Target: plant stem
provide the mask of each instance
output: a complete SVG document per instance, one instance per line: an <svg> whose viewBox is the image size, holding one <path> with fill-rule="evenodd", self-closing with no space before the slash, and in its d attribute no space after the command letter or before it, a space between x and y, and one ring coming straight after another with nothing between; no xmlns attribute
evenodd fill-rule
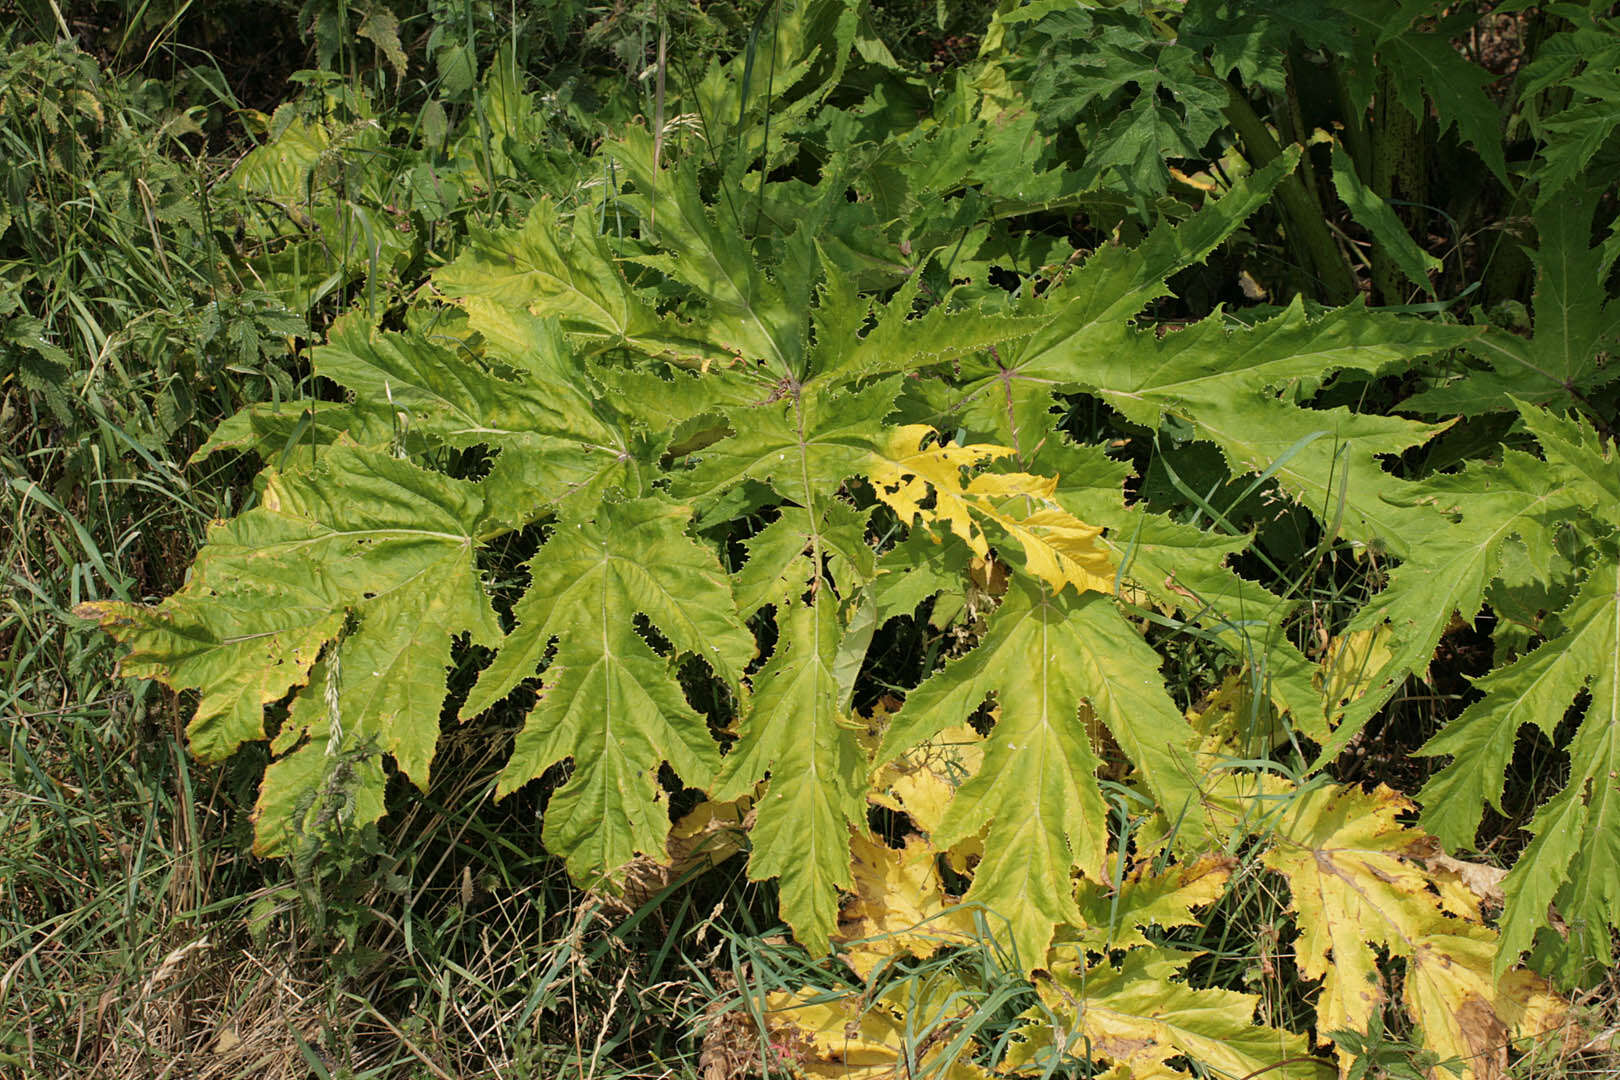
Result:
<svg viewBox="0 0 1620 1080"><path fill-rule="evenodd" d="M1326 301L1337 304L1347 303L1358 294L1355 276L1337 246L1310 194L1297 175L1289 175L1282 180L1277 189L1288 223L1290 236L1314 272ZM1262 168L1281 155L1281 148L1238 88L1229 86L1229 100L1224 113L1238 136L1253 167Z"/></svg>

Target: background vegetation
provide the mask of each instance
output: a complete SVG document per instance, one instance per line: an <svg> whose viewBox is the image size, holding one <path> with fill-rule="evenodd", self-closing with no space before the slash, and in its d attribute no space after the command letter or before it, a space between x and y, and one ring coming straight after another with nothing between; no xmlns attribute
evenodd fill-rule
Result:
<svg viewBox="0 0 1620 1080"><path fill-rule="evenodd" d="M695 861L622 890L581 888L541 843L542 810L562 771L495 801L519 710L445 729L425 793L394 777L379 825L265 860L252 855L254 795L271 753L253 743L222 764L201 764L186 751L193 696L114 675L119 647L73 610L87 601L150 602L179 590L209 526L256 504L252 455L220 452L288 435L215 428L250 405L346 400L310 359L344 315L392 330L422 330L451 265L541 208L621 240L636 224L612 197L626 182L600 148L643 117L687 148L728 123L736 162L783 186L818 183L835 136L917 144L972 121L1014 132L938 158L939 176L872 167L879 230L826 237L866 293L960 306L1047 288L1097 250L1138 248L1158 225L1184 222L1300 144L1300 162L1207 259L1188 261L1136 322L1170 331L1223 311L1237 324L1354 301L1482 334L1483 345L1298 383L1301 403L1450 422L1444 434L1387 463L1392 476L1416 481L1537 449L1513 398L1579 418L1600 456L1616 428L1617 289L1620 24L1607 5L1495 3L826 4L802 33L828 45L801 86L774 83L781 5L396 3L24 3L0 19L0 506L6 587L0 618L0 714L6 721L0 866L0 1067L29 1076L409 1077L778 1075L805 1055L758 1037L766 995L814 986L859 994L863 984L802 952L781 924L774 885L749 880L740 861ZM1055 422L1076 439L1113 442L1141 501L1183 522L1256 537L1235 568L1298 602L1288 639L1332 678L1331 646L1389 573L1268 485L1239 475L1175 416L1155 428L1075 392ZM1478 618L1442 618L1433 661L1343 714L1323 775L1418 796L1446 758L1415 754L1489 692L1478 678L1568 631L1561 616L1615 539L1601 523L1497 556ZM1201 919L1155 939L1199 954L1199 985L1258 993L1273 1025L1310 1028L1312 982L1294 966L1286 884L1243 849L1235 883ZM1571 782L1571 741L1601 683L1595 676L1535 727L1496 736L1507 781L1480 821L1424 823L1493 868L1514 865L1535 814ZM965 1029L993 1051L1037 1000L1019 968L984 943L904 963L889 974L925 998L938 975L973 966L972 999L952 1003L952 1025L900 1031L901 1059L847 1075L958 1075L935 1051ZM1521 1076L1614 1075L1618 987L1607 965L1614 925L1597 920L1562 950L1544 928L1531 962L1574 1002L1579 1033L1513 1054ZM981 634L990 581L877 629L854 707L872 716ZM1204 711L1230 672L1217 642L1172 619L1148 628L1177 706ZM1396 1014L1338 1041L1346 1068L1396 1077L1437 1067ZM538 537L515 532L487 561L493 590L510 594ZM723 68L743 92L738 118L704 116L703 77ZM1608 818L1593 832L1588 873L1620 880ZM699 180L711 202L740 178L716 147ZM1299 776L1318 756L1285 739L1256 752ZM755 220L744 238L772 259L783 231ZM451 694L470 690L478 664L460 655ZM673 310L681 297L649 275L636 283ZM1045 1072L1092 1075L1082 1052Z"/></svg>

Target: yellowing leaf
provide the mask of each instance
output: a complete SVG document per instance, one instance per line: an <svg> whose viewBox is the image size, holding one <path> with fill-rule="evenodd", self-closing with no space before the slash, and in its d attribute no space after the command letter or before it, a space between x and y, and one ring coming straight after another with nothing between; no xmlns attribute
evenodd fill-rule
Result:
<svg viewBox="0 0 1620 1080"><path fill-rule="evenodd" d="M1370 687L1374 674L1380 672L1394 655L1389 644L1392 629L1385 623L1375 627L1349 632L1333 640L1324 654L1318 680L1327 708L1335 717L1342 708Z"/></svg>
<svg viewBox="0 0 1620 1080"><path fill-rule="evenodd" d="M1192 909L1208 906L1220 898L1238 862L1229 856L1206 854L1189 863L1173 866L1158 874L1149 874L1151 862L1142 862L1122 880L1117 895L1105 887L1088 882L1081 883L1079 901L1086 927L1077 937L1088 946L1103 949L1146 947L1151 943L1141 930L1145 928L1198 925Z"/></svg>
<svg viewBox="0 0 1620 1080"><path fill-rule="evenodd" d="M706 800L680 818L670 830L668 848L673 866L689 867L697 859L716 864L743 850L742 838L747 816L752 805L752 798L744 796L728 801Z"/></svg>
<svg viewBox="0 0 1620 1080"><path fill-rule="evenodd" d="M945 729L917 747L880 767L874 775L869 802L907 815L919 831L931 837L936 832L956 789L978 770L984 759L984 740L970 725L960 724Z"/></svg>
<svg viewBox="0 0 1620 1080"><path fill-rule="evenodd" d="M1502 883L1509 871L1488 864L1456 859L1440 851L1424 860L1449 912L1478 922L1482 903L1500 909L1505 901Z"/></svg>
<svg viewBox="0 0 1620 1080"><path fill-rule="evenodd" d="M887 960L906 953L923 959L950 945L969 943L976 939L972 909L953 904L945 895L937 866L938 853L923 837L908 837L903 850L898 850L857 835L851 844L856 895L845 907L836 940L855 943L844 950L845 961L865 980Z"/></svg>
<svg viewBox="0 0 1620 1080"><path fill-rule="evenodd" d="M1206 755L1221 755L1245 758L1261 756L1288 740L1289 733L1278 712L1275 702L1257 703L1251 691L1252 684L1248 672L1239 671L1227 676L1217 688L1195 707L1187 710L1187 719L1202 736L1200 752Z"/></svg>
<svg viewBox="0 0 1620 1080"><path fill-rule="evenodd" d="M926 522L935 521L945 524L981 557L988 555L988 545L980 528L974 523L972 510L980 507L964 485L961 470L1016 453L1011 448L987 444L968 446L936 443L919 450L919 445L938 434L927 425L908 425L894 429L874 455L874 462L867 473L878 495L908 525L920 517ZM931 493L935 497L932 508L922 507Z"/></svg>
<svg viewBox="0 0 1620 1080"><path fill-rule="evenodd" d="M1442 1062L1454 1059L1463 1062L1463 1076L1486 1080L1506 1078L1509 1046L1521 1039L1542 1038L1558 1031L1567 1023L1563 1002L1548 990L1546 982L1524 970L1511 971L1498 982L1491 973L1499 944L1496 932L1477 926L1455 923L1452 932L1432 934L1417 945L1407 962L1403 992L1409 1015L1423 1033L1426 1047L1436 1053ZM1431 1080L1444 1080L1454 1074L1442 1067L1431 1070Z"/></svg>
<svg viewBox="0 0 1620 1080"><path fill-rule="evenodd" d="M1327 1080L1327 1066L1310 1058L1302 1036L1252 1022L1258 997L1223 989L1195 989L1173 978L1192 956L1158 948L1129 951L1118 969L1105 962L1088 967L1070 962L1053 965L1052 979L1038 987L1046 1009L1063 1021L1056 1027L1036 1023L1022 1030L1026 1040L1009 1054L1014 1063L1045 1066L1057 1050L1113 1063L1121 1080L1151 1080L1198 1075L1246 1077L1263 1073L1284 1080ZM1200 1066L1197 1072L1177 1062L1183 1058Z"/></svg>
<svg viewBox="0 0 1620 1080"><path fill-rule="evenodd" d="M991 518L1022 546L1029 571L1046 583L1054 593L1060 592L1065 584L1073 586L1077 592L1095 591L1108 594L1113 592L1115 576L1111 558L1100 542L1101 528L1085 524L1061 509L1043 509L1021 519L999 512L987 511L985 516Z"/></svg>
<svg viewBox="0 0 1620 1080"><path fill-rule="evenodd" d="M943 1057L951 1039L927 1039L880 1003L862 1009L860 997L849 996L816 1002L822 992L807 987L794 994L776 993L767 996L766 1026L778 1054L795 1060L798 1075L846 1080L904 1080L924 1075L941 1080L986 1080L989 1074L960 1055L952 1062ZM949 1030L950 1020L944 1018L935 1030L941 1033ZM922 1044L908 1059L907 1046Z"/></svg>
<svg viewBox="0 0 1620 1080"><path fill-rule="evenodd" d="M1325 786L1300 793L1278 821L1276 843L1263 857L1265 866L1288 877L1293 892L1292 907L1299 915L1300 930L1295 953L1304 977L1324 980L1317 1006L1319 1031L1366 1030L1371 1016L1386 998L1371 942L1400 941L1405 945L1421 937L1438 912L1424 891L1427 877L1412 859L1428 851L1423 837L1395 820L1410 804L1386 786L1370 797L1354 789Z"/></svg>
<svg viewBox="0 0 1620 1080"><path fill-rule="evenodd" d="M202 693L188 732L193 752L205 760L221 760L244 742L264 738L263 706L302 686L294 703L311 695L319 699L328 688L303 686L324 645L340 664L343 675L333 688L341 718L341 749L387 752L415 785L426 790L456 634L488 647L500 640L499 627L481 584L472 546L483 501L476 486L349 443L325 450L318 467L305 471L266 471L261 505L212 530L184 588L156 606L104 603L78 609L132 647L122 670ZM256 814L259 851L285 850L290 838L273 833L302 819L298 804L317 797L330 770L317 761L288 761L270 775ZM353 799L368 807L379 806L382 772L374 758L370 767L351 770L344 784L372 785Z"/></svg>
<svg viewBox="0 0 1620 1080"><path fill-rule="evenodd" d="M1490 1080L1500 1075L1509 1041L1556 1025L1561 1006L1542 980L1526 972L1511 972L1499 983L1490 976L1499 941L1496 932L1447 913L1476 914L1478 909L1460 895L1461 884L1427 869L1424 863L1439 847L1429 835L1399 823L1398 816L1414 809L1409 801L1385 786L1370 794L1354 788L1329 785L1299 792L1277 820L1273 846L1263 856L1264 865L1288 878L1300 930L1294 950L1303 975L1323 981L1317 1007L1317 1032L1364 1031L1387 996L1375 948L1406 959L1405 1000L1408 1013L1425 1035L1427 1046L1442 1058L1461 1057L1463 1080ZM1435 1080L1449 1074L1436 1069Z"/></svg>
<svg viewBox="0 0 1620 1080"><path fill-rule="evenodd" d="M712 867L743 851L748 820L753 801L749 795L725 802L706 800L679 819L670 830L662 858L644 854L636 856L624 869L622 888L624 901L632 910L641 906L694 869Z"/></svg>
<svg viewBox="0 0 1620 1080"><path fill-rule="evenodd" d="M961 446L939 443L922 450L919 445L938 434L924 424L898 427L875 454L867 472L879 496L908 525L918 520L945 525L983 559L990 550L981 522L992 522L1023 548L1028 571L1058 594L1067 583L1083 594L1088 590L1112 593L1115 579L1112 557L1101 542L1102 528L1081 522L1054 502L1057 479L1022 473L983 474L964 483L963 470L1017 453L1010 447L988 444ZM1021 513L1008 509L1022 499L1035 505ZM923 506L931 493L934 505Z"/></svg>
<svg viewBox="0 0 1620 1080"><path fill-rule="evenodd" d="M367 751L365 744L349 748L333 745L327 692L330 668L322 661L311 670L312 691L297 696L271 750L282 755L267 764L252 815L255 835L254 854L279 858L295 854L307 845L318 843L335 831L360 828L374 823L383 816L386 780L379 755Z"/></svg>

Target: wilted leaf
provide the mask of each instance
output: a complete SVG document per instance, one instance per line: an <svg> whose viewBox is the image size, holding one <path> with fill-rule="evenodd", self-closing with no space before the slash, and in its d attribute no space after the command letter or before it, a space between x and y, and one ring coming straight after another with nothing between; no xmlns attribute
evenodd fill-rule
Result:
<svg viewBox="0 0 1620 1080"><path fill-rule="evenodd" d="M882 1003L864 1007L859 996L843 996L817 1002L824 993L805 988L795 994L775 993L767 997L766 1025L781 1057L793 1062L800 1074L837 1080L907 1080L919 1074L946 1080L986 1080L991 1075L971 1062L963 1052L952 1059L941 1052L948 1043L942 1041L919 1049L924 1033L915 1030Z"/></svg>
<svg viewBox="0 0 1620 1080"><path fill-rule="evenodd" d="M840 955L865 980L887 960L906 954L925 959L941 948L976 941L973 913L945 894L937 865L940 854L926 839L913 835L900 851L864 837L855 837L852 847L855 894L842 911L837 938L844 946Z"/></svg>
<svg viewBox="0 0 1620 1080"><path fill-rule="evenodd" d="M1558 1024L1562 1006L1538 977L1520 970L1499 981L1491 974L1499 944L1495 932L1449 913L1474 914L1424 864L1438 849L1431 837L1396 820L1415 809L1410 802L1385 786L1370 794L1333 784L1298 791L1277 817L1271 845L1261 860L1288 880L1300 929L1294 952L1303 975L1323 982L1316 1004L1318 1032L1365 1031L1388 996L1377 952L1406 959L1404 998L1408 1014L1426 1035L1426 1045L1444 1059L1460 1057L1463 1080L1496 1080L1512 1040L1539 1035ZM1437 1068L1434 1080L1447 1074Z"/></svg>

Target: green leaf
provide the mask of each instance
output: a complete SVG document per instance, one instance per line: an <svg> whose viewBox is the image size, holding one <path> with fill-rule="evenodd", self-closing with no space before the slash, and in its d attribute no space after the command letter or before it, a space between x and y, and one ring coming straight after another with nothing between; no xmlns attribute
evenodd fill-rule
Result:
<svg viewBox="0 0 1620 1080"><path fill-rule="evenodd" d="M1620 925L1620 891L1608 870L1620 860L1620 789L1613 777L1620 768L1620 565L1611 536L1591 544L1586 579L1570 604L1557 614L1559 631L1524 656L1491 672L1476 684L1485 694L1422 748L1423 755L1453 754L1454 760L1431 779L1421 793L1425 824L1453 845L1472 844L1485 801L1500 811L1502 783L1520 726L1533 722L1550 738L1579 696L1586 695L1585 714L1569 746L1569 777L1561 791L1539 809L1529 828L1535 836L1503 884L1508 903L1502 918L1503 945L1495 961L1499 972L1530 947L1551 906L1577 931L1548 951L1564 977L1574 977L1586 960L1611 965L1610 929ZM1550 467L1542 486L1564 488L1559 517L1582 508L1611 528L1620 528L1620 461L1588 425L1563 420L1521 403L1521 414L1541 442Z"/></svg>
<svg viewBox="0 0 1620 1080"><path fill-rule="evenodd" d="M1563 194L1566 186L1591 169L1593 159L1609 142L1620 123L1615 106L1620 97L1620 35L1616 35L1611 13L1594 4L1587 12L1561 11L1563 29L1543 40L1517 77L1519 102L1532 131L1545 142L1541 151L1545 164L1534 177L1537 184L1536 207L1538 211ZM1546 109L1558 109L1548 116Z"/></svg>
<svg viewBox="0 0 1620 1080"><path fill-rule="evenodd" d="M473 642L492 646L500 635L473 559L474 525L483 509L476 488L374 451L340 444L322 452L317 468L296 473L268 473L259 507L212 531L184 589L154 607L115 603L86 604L79 609L132 647L123 670L203 693L188 731L193 752L205 760L221 760L245 741L264 738L263 707L303 683L320 650L335 639L344 672L338 701L348 739L388 752L407 776L425 790L446 689L452 637L466 633ZM260 846L274 848L279 839L260 834Z"/></svg>
<svg viewBox="0 0 1620 1080"><path fill-rule="evenodd" d="M316 447L327 447L342 439L373 448L387 447L395 435L392 419L385 410L360 404L315 401L279 402L252 404L219 423L204 444L194 452L189 462L194 464L220 451L253 452L268 464L284 469L302 462L314 464Z"/></svg>
<svg viewBox="0 0 1620 1080"><path fill-rule="evenodd" d="M770 277L754 256L746 238L734 227L724 227L712 221L699 193L691 164L655 169L653 137L642 129L631 129L607 148L635 185L633 194L620 195L628 205L634 207L665 254L638 259L684 284L705 302L706 337L714 344L749 361L762 361L776 377L805 377L806 323L802 302L792 302L786 285ZM792 283L799 296L808 296L815 282L801 279Z"/></svg>
<svg viewBox="0 0 1620 1080"><path fill-rule="evenodd" d="M1284 60L1293 41L1335 56L1348 53L1352 42L1344 16L1314 0L1188 0L1177 27L1179 41L1195 51L1207 49L1211 67L1223 78L1235 72L1246 85L1281 95L1285 92L1287 79Z"/></svg>
<svg viewBox="0 0 1620 1080"><path fill-rule="evenodd" d="M407 67L407 59L401 44L399 34L399 19L388 7L374 7L367 12L356 32L358 36L372 41L394 71L397 80L403 80Z"/></svg>
<svg viewBox="0 0 1620 1080"><path fill-rule="evenodd" d="M1183 1057L1204 1067L1197 1075L1244 1077L1262 1073L1292 1080L1330 1080L1332 1067L1311 1058L1303 1036L1253 1022L1258 997L1224 989L1196 989L1175 978L1194 955L1169 949L1130 950L1117 968L1105 962L1089 965L1065 960L1055 965L1051 982L1042 984L1042 1000L1067 1030L1069 1052L1079 1049L1113 1063L1119 1075L1166 1076L1184 1074L1171 1068L1168 1062ZM1023 1028L1025 1042L1016 1049L1015 1060L1043 1066L1052 1052L1053 1028L1041 1023ZM1051 1056L1052 1067L1062 1059Z"/></svg>
<svg viewBox="0 0 1620 1080"><path fill-rule="evenodd" d="M1614 262L1615 252L1588 246L1596 193L1590 190L1571 190L1559 205L1536 212L1539 249L1529 253L1537 271L1533 298L1534 336L1529 339L1492 327L1468 349L1492 366L1490 371L1473 372L1451 384L1424 392L1403 403L1403 409L1420 412L1461 412L1467 415L1513 408L1510 396L1537 404L1581 402L1577 395L1614 381L1620 370L1609 358L1620 335L1620 299L1608 298L1601 286Z"/></svg>
<svg viewBox="0 0 1620 1080"><path fill-rule="evenodd" d="M1400 10L1394 0L1356 0L1335 4L1350 21L1356 33L1359 61L1349 73L1350 99L1357 102L1373 101L1373 83L1380 71L1389 73L1398 102L1415 118L1429 115L1431 102L1442 135L1454 125L1462 139L1471 144L1493 174L1505 184L1507 173L1501 134L1502 114L1484 89L1496 76L1470 62L1455 48L1446 32L1412 29L1419 12L1408 8ZM1376 51L1378 63L1369 62Z"/></svg>
<svg viewBox="0 0 1620 1080"><path fill-rule="evenodd" d="M582 878L615 871L639 852L661 858L669 823L655 771L665 761L692 784L708 785L720 760L705 721L686 701L670 659L657 654L635 628L638 613L682 655L699 655L733 688L754 651L752 636L728 605L714 603L728 592L715 555L684 536L691 509L656 498L598 505L593 520L564 519L529 565L532 584L513 609L518 622L462 707L463 718L477 715L538 670L553 646L540 695L498 780L497 795L507 794L566 758L575 763L570 779L551 796L542 833L549 849L566 857L573 872Z"/></svg>
<svg viewBox="0 0 1620 1080"><path fill-rule="evenodd" d="M1424 807L1423 824L1452 849L1472 848L1485 802L1501 813L1502 780L1511 760L1519 727L1534 723L1550 740L1573 699L1602 664L1605 646L1603 616L1612 614L1602 596L1603 585L1590 579L1571 605L1559 614L1564 632L1515 661L1494 670L1474 683L1486 696L1474 703L1418 751L1425 756L1452 754L1455 759L1427 782L1418 797Z"/></svg>
<svg viewBox="0 0 1620 1080"><path fill-rule="evenodd" d="M1408 279L1433 297L1435 292L1429 275L1441 269L1441 262L1417 245L1391 207L1373 191L1361 182L1353 164L1340 146L1335 142L1330 165L1335 189L1349 210L1354 220L1371 234L1374 240Z"/></svg>
<svg viewBox="0 0 1620 1080"><path fill-rule="evenodd" d="M842 630L827 589L819 589L810 603L778 611L779 645L769 661L753 679L752 701L713 793L716 800L732 799L751 792L762 779L769 779L756 801L757 819L750 833L753 848L747 874L754 881L778 877L781 915L809 951L825 955L836 920L838 891L852 885L849 848L851 829L864 834L867 760L857 741L855 727L842 715L836 669Z"/></svg>
<svg viewBox="0 0 1620 1080"><path fill-rule="evenodd" d="M1082 187L1109 186L1137 195L1162 194L1169 180L1168 159L1196 157L1219 126L1228 97L1225 84L1204 71L1195 52L1174 40L1164 40L1144 16L1121 9L1037 5L996 16L1004 40L986 49L1000 76L1023 91L1021 104L1035 113L1046 130L1078 124L1087 150L1077 178Z"/></svg>
<svg viewBox="0 0 1620 1080"><path fill-rule="evenodd" d="M723 411L733 434L700 451L695 468L677 476L672 487L677 497L702 503L747 478L769 484L785 498L813 513L848 477L863 472L898 389L897 379L882 380L858 391L841 393L818 381L797 388L785 387L782 400Z"/></svg>
<svg viewBox="0 0 1620 1080"><path fill-rule="evenodd" d="M1470 619L1479 612L1487 587L1498 574L1505 546L1515 538L1531 540L1534 559L1550 558L1549 520L1569 509L1567 497L1526 454L1509 454L1499 466L1476 467L1457 475L1440 474L1413 486L1406 497L1417 500L1408 510L1429 509L1429 522L1413 517L1408 535L1407 561L1393 570L1384 589L1355 614L1344 629L1347 634L1389 626L1394 642L1389 658L1376 669L1357 673L1342 689L1352 699L1337 730L1318 755L1318 764L1332 759L1414 672L1422 671L1456 612Z"/></svg>
<svg viewBox="0 0 1620 1080"><path fill-rule="evenodd" d="M438 437L457 447L482 443L499 447L507 437L545 434L603 444L616 438L616 432L595 417L590 395L581 391L574 380L583 374L559 338L533 340L534 349L545 351L545 367L537 354L521 381L499 378L458 357L454 350L415 335L378 332L356 313L335 321L326 344L313 351L314 371L353 391L360 399L381 403L401 417L409 430Z"/></svg>
<svg viewBox="0 0 1620 1080"><path fill-rule="evenodd" d="M536 316L558 318L564 330L597 349L621 344L651 355L714 356L719 353L641 300L627 283L602 237L576 218L573 229L564 229L556 207L547 199L536 203L522 227L506 233L471 227L466 248L456 260L435 273L433 282L448 295L465 301L482 300L496 310L522 310Z"/></svg>
<svg viewBox="0 0 1620 1080"><path fill-rule="evenodd" d="M731 579L739 613L748 615L768 604L780 605L796 601L816 573L810 559L817 544L832 557L827 570L846 596L870 580L875 574L875 555L864 539L868 512L857 511L839 499L826 501L819 521L812 522L806 510L795 506L782 506L779 517L745 542L749 560Z"/></svg>
<svg viewBox="0 0 1620 1080"><path fill-rule="evenodd" d="M1197 798L1192 730L1161 687L1157 657L1116 610L1111 599L1093 593L1052 595L1021 581L1012 585L1000 607L991 615L981 644L912 691L885 735L876 760L885 763L951 725L964 722L993 695L1000 711L981 770L960 788L933 840L942 850L989 827L984 854L965 900L982 902L1006 924L1024 969L1042 965L1056 925L1081 921L1072 893L1071 872L1075 868L1095 882L1106 881L1106 809L1094 774L1100 765L1081 707L1095 713L1142 771L1147 785L1172 819Z"/></svg>
<svg viewBox="0 0 1620 1080"><path fill-rule="evenodd" d="M970 354L1003 347L1038 330L1048 321L1046 316L1009 316L970 310L953 310L941 305L918 317L911 317L911 307L921 281L913 274L881 312L876 325L862 337L834 338L816 353L816 367L819 378L846 378L908 372Z"/></svg>
<svg viewBox="0 0 1620 1080"><path fill-rule="evenodd" d="M1228 568L1226 560L1249 546L1248 535L1228 535L1182 523L1150 510L1141 502L1125 506L1122 483L1129 468L1104 456L1099 447L1074 448L1052 439L1039 453L1031 467L1060 475L1057 500L1075 516L1106 528L1102 541L1113 556L1124 593L1139 590L1168 610L1180 612L1231 653L1238 664L1253 669L1259 681L1312 739L1322 739L1328 730L1320 721L1320 694L1312 683L1317 671L1287 638L1287 623L1296 605Z"/></svg>
<svg viewBox="0 0 1620 1080"><path fill-rule="evenodd" d="M1070 381L1102 397L1132 421L1156 427L1171 412L1191 422L1197 435L1219 446L1234 474L1270 472L1284 489L1326 521L1336 519L1344 536L1406 552L1416 520L1427 517L1389 504L1389 494L1401 485L1380 466L1379 455L1399 454L1443 429L1399 419L1352 413L1347 409L1315 410L1286 403L1274 389L1338 369L1377 371L1398 362L1451 347L1476 336L1472 330L1368 311L1357 302L1310 320L1298 301L1276 317L1251 327L1229 330L1217 315L1161 339L1149 333L1134 333L1123 346L1139 358L1130 365L1110 364L1105 357L1077 349L1064 351Z"/></svg>
<svg viewBox="0 0 1620 1080"><path fill-rule="evenodd" d="M1581 418L1566 419L1516 399L1515 404L1526 426L1537 438L1550 465L1555 466L1557 482L1564 487L1573 503L1614 529L1620 530L1620 470L1612 440L1606 443L1592 424Z"/></svg>
<svg viewBox="0 0 1620 1080"><path fill-rule="evenodd" d="M525 524L554 503L582 493L597 496L613 486L639 492L638 468L649 449L601 414L581 364L549 322L520 312L507 315L493 341L497 356L510 359L525 375L518 381L499 378L461 354L416 335L379 333L355 315L336 321L328 344L314 351L315 371L354 391L360 400L380 403L391 411L397 433L430 438L456 448L484 446L501 451L482 485L488 510L482 532L496 532ZM472 325L481 331L489 329L488 309L474 304Z"/></svg>
<svg viewBox="0 0 1620 1080"><path fill-rule="evenodd" d="M973 429L1026 454L1032 453L1045 434L1052 391L1076 384L1072 366L1075 356L1106 357L1125 347L1128 322L1148 304L1170 292L1165 279L1203 260L1269 197L1276 184L1298 164L1298 153L1291 149L1270 165L1235 183L1228 193L1179 224L1160 223L1135 249L1113 246L1098 249L1058 287L1021 308L1023 314L1048 313L1047 325L984 362L964 363L960 384L951 388L950 410L962 410Z"/></svg>
<svg viewBox="0 0 1620 1080"><path fill-rule="evenodd" d="M944 543L925 530L914 530L904 540L883 554L876 567L878 575L870 590L880 620L912 614L923 601L943 591L960 592L966 579L971 553L962 543Z"/></svg>

